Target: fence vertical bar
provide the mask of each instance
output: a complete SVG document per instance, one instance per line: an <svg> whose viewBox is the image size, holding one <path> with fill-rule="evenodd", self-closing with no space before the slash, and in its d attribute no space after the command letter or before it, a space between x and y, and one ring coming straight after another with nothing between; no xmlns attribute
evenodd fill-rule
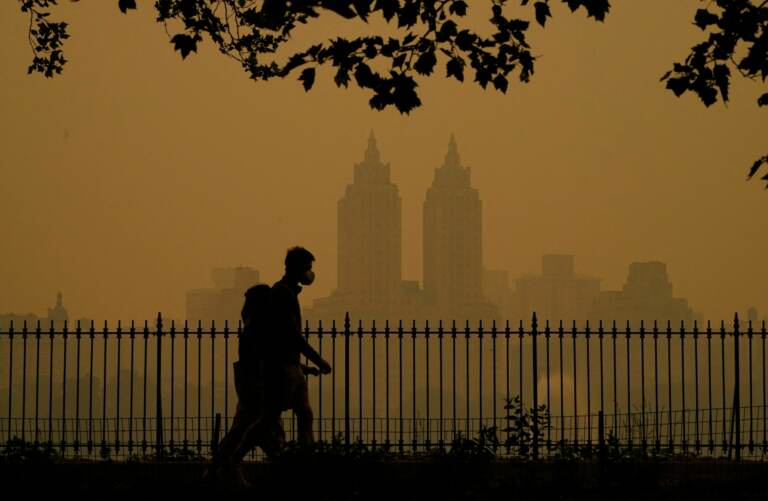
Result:
<svg viewBox="0 0 768 501"><path fill-rule="evenodd" d="M471 434L470 396L470 331L469 320L466 320L465 327L465 363L466 361L465 369L466 369L465 373L466 407L466 411L467 433Z"/></svg>
<svg viewBox="0 0 768 501"><path fill-rule="evenodd" d="M491 400L492 408L492 421L494 429L498 430L497 415L497 411L496 392L497 388L496 367L496 355L497 357L496 343L497 333L496 320L494 319L492 323L491 331L492 343L492 396ZM494 441L493 447L495 452L497 449L497 443Z"/></svg>
<svg viewBox="0 0 768 501"><path fill-rule="evenodd" d="M748 351L749 359L748 366L749 388L749 437L748 448L751 454L754 450L754 438L753 434L754 428L753 405L753 379L752 375L753 371L753 343L752 345L753 333L752 320L749 320L748 325L748 330L747 334L748 338Z"/></svg>
<svg viewBox="0 0 768 501"><path fill-rule="evenodd" d="M331 411L332 415L331 422L331 433L332 441L336 440L336 424L337 419L336 412L336 377L337 371L333 369L331 384L332 388ZM336 341L337 333L336 320L332 319L331 336L332 363L333 367L337 367L336 360Z"/></svg>
<svg viewBox="0 0 768 501"><path fill-rule="evenodd" d="M734 316L733 339L734 337L734 406L733 411L734 415L732 418L735 423L735 457L736 461L740 461L741 457L741 427L740 404L740 359L739 348L740 328L738 313Z"/></svg>
<svg viewBox="0 0 768 501"><path fill-rule="evenodd" d="M349 386L350 380L349 363L350 359L349 352L349 339L351 334L349 313L345 312L344 329L344 351L345 361L344 388L345 428L345 434L344 443L347 450L349 450L350 440L350 431Z"/></svg>
<svg viewBox="0 0 768 501"><path fill-rule="evenodd" d="M640 320L640 331L639 335L640 341L641 363L641 424L642 430L641 445L644 455L647 451L647 440L646 417L645 371L645 342L644 344L645 334L644 321Z"/></svg>
<svg viewBox="0 0 768 501"><path fill-rule="evenodd" d="M480 320L478 326L478 381L479 385L478 406L478 420L479 430L483 430L483 376L482 378L483 370L482 358L483 335L483 329L482 320ZM481 436L481 441L485 439Z"/></svg>
<svg viewBox="0 0 768 501"><path fill-rule="evenodd" d="M358 443L362 443L362 433L363 419L362 414L363 402L362 389L363 385L362 358L363 329L362 324L362 320L358 320L358 332L357 330L358 337L358 424L359 428L358 433Z"/></svg>
<svg viewBox="0 0 768 501"><path fill-rule="evenodd" d="M372 375L371 379L372 395L371 409L372 427L372 444L375 449L376 445L376 378L376 325L375 320L373 320L371 330L371 353L372 367L371 371Z"/></svg>
<svg viewBox="0 0 768 501"><path fill-rule="evenodd" d="M668 415L668 430L669 435L668 446L671 452L674 448L674 428L672 402L672 383L671 360L671 340L672 336L671 321L667 320L666 336L667 342L667 365Z"/></svg>
<svg viewBox="0 0 768 501"><path fill-rule="evenodd" d="M534 460L538 459L538 405L538 368L537 337L537 320L536 313L533 311L532 322L532 328L531 332L532 342L532 379L533 401L532 439L533 451L533 458Z"/></svg>
<svg viewBox="0 0 768 501"><path fill-rule="evenodd" d="M510 348L510 335L511 333L509 324L509 320L506 320L505 325L505 361L506 359L505 368L506 390L505 409L506 413L505 418L506 418L505 423L510 423L510 356L509 352ZM509 453L510 449L509 442L506 448L506 452Z"/></svg>
<svg viewBox="0 0 768 501"><path fill-rule="evenodd" d="M592 427L591 422L592 417L591 410L591 359L590 342L591 334L589 322L587 319L585 326L586 359L586 373L587 405L587 449L591 451L592 445Z"/></svg>
<svg viewBox="0 0 768 501"><path fill-rule="evenodd" d="M121 371L121 341L122 335L119 328L116 335L117 341L116 374L116 392L115 429L115 453L119 453L120 443L120 409ZM107 327L105 324L105 330Z"/></svg>
<svg viewBox="0 0 768 501"><path fill-rule="evenodd" d="M549 321L547 318L545 327L546 363L546 385L547 395L546 400L547 410L551 415L551 397L550 374L550 341L551 331ZM546 445L547 451L551 450L552 445L551 438L551 426L547 426L547 434Z"/></svg>
<svg viewBox="0 0 768 501"><path fill-rule="evenodd" d="M573 426L574 432L574 437L573 442L576 449L579 445L578 415L577 390L578 379L577 374L577 327L575 319L572 324L571 334L572 342L573 382L573 398L574 422ZM535 385L535 380L533 384Z"/></svg>
<svg viewBox="0 0 768 501"><path fill-rule="evenodd" d="M173 453L175 442L175 428L174 424L175 414L175 341L176 337L175 320L171 319L170 336L170 347L171 351L170 362L170 408L169 415L170 421L168 446L169 444L169 451ZM227 374L225 371L225 392L228 385L226 378ZM227 409L225 404L225 416L226 416ZM225 417L225 427L227 426Z"/></svg>
<svg viewBox="0 0 768 501"><path fill-rule="evenodd" d="M626 331L625 335L626 339L626 356L627 366L626 370L627 378L627 442L628 448L631 452L633 445L632 427L631 386L631 364L630 351L631 329L630 322L627 320L626 327Z"/></svg>
<svg viewBox="0 0 768 501"><path fill-rule="evenodd" d="M92 321L89 331L89 410L87 451L90 455L93 451L93 386L94 364L94 347L95 331L94 324Z"/></svg>
<svg viewBox="0 0 768 501"><path fill-rule="evenodd" d="M600 320L598 326L599 355L599 366L600 388L600 410L604 418L605 413L604 400L604 349L603 345L604 333L603 322L604 321Z"/></svg>
<svg viewBox="0 0 768 501"><path fill-rule="evenodd" d="M318 378L318 435L321 441L323 439L323 433L324 429L323 424L323 377ZM323 329L322 322L321 319L318 323L318 328L317 332L318 338L318 353L322 359L323 357ZM238 339L240 335L240 322L238 322Z"/></svg>
<svg viewBox="0 0 768 501"><path fill-rule="evenodd" d="M613 382L613 411L614 416L613 427L614 432L618 438L619 431L618 426L619 423L618 418L618 408L617 385L617 349L616 351L617 331L616 322L615 319L612 323L611 333L612 351L612 360Z"/></svg>
<svg viewBox="0 0 768 501"><path fill-rule="evenodd" d="M385 339L385 415L386 419L385 423L386 429L385 448L389 451L390 443L390 358L389 360L390 331L389 320L385 320L385 331L384 335Z"/></svg>
<svg viewBox="0 0 768 501"><path fill-rule="evenodd" d="M444 333L443 328L443 322L441 319L438 324L439 363L439 438L438 447L443 450L444 444L444 398L443 393L444 389L443 378L443 374L444 370L443 365L443 337Z"/></svg>
<svg viewBox="0 0 768 501"><path fill-rule="evenodd" d="M712 412L713 408L712 391L712 372L711 349L712 330L710 321L707 321L707 330L706 334L707 342L707 359L708 367L707 371L708 377L708 398L709 446L710 453L714 452L714 440L713 419Z"/></svg>
<svg viewBox="0 0 768 501"><path fill-rule="evenodd" d="M9 323L8 339L9 337L9 374L8 397L8 416L7 420L8 424L8 431L7 444L10 445L13 438L12 423L13 388L13 346L14 332L13 319Z"/></svg>
<svg viewBox="0 0 768 501"><path fill-rule="evenodd" d="M66 397L67 353L68 330L67 326L67 322L65 319L63 330L63 361L62 384L62 396L61 403L62 401L61 417L62 421L61 432L61 439L60 448L63 455L66 450Z"/></svg>
<svg viewBox="0 0 768 501"><path fill-rule="evenodd" d="M565 446L565 418L564 395L564 368L563 345L564 331L563 322L561 319L559 322L558 334L559 350L559 368L560 366L559 377L560 415L561 419L560 434L560 439L561 447Z"/></svg>
<svg viewBox="0 0 768 501"><path fill-rule="evenodd" d="M201 364L202 338L203 333L202 330L202 321L198 319L197 333L196 331L197 347L197 396L196 400L197 408L197 430L196 449L199 456L202 452L202 434L201 429L202 425L201 420L202 419L201 412L201 375L202 371Z"/></svg>
<svg viewBox="0 0 768 501"><path fill-rule="evenodd" d="M189 382L188 371L189 365L188 361L189 341L189 330L188 321L185 319L183 331L184 357L184 372L183 395L183 440L182 447L184 452L186 453L189 447L188 426L188 390Z"/></svg>
<svg viewBox="0 0 768 501"><path fill-rule="evenodd" d="M425 340L424 347L425 345L425 379L426 409L425 413L426 421L426 436L425 443L427 448L431 446L430 437L431 428L430 425L430 383L429 344L430 331L428 319L425 324L424 338Z"/></svg>
<svg viewBox="0 0 768 501"><path fill-rule="evenodd" d="M726 414L727 410L726 395L725 359L725 340L726 334L724 321L721 321L720 335L721 339L721 375L722 379L721 388L721 393L722 411L723 415L722 420L722 446L724 453L728 448L727 434L726 427Z"/></svg>
<svg viewBox="0 0 768 501"><path fill-rule="evenodd" d="M102 372L102 425L101 448L101 454L104 455L107 451L106 430L107 432L107 413L106 409L107 399L107 372L108 350L108 326L106 321L102 335L103 337L103 349Z"/></svg>
<svg viewBox="0 0 768 501"><path fill-rule="evenodd" d="M700 429L700 423L699 425L700 418L699 414L700 410L699 397L699 376L698 347L698 325L696 320L694 320L693 332L694 346L694 365L695 373L694 377L695 385L695 433L696 437L695 444L695 449L698 454L701 448Z"/></svg>
<svg viewBox="0 0 768 501"><path fill-rule="evenodd" d="M212 418L216 415L215 408L215 338L216 330L215 325L215 321L212 320L210 333L211 349L211 362L210 373L211 377L210 386L211 401L210 402L211 407L210 417ZM295 425L292 429L295 438ZM209 444L212 444L212 440L209 439ZM210 446L212 454L212 446Z"/></svg>
<svg viewBox="0 0 768 501"><path fill-rule="evenodd" d="M682 449L684 453L687 453L687 442L686 409L686 402L685 398L686 394L685 389L685 343L684 345L685 333L684 324L681 320L680 336L681 362L681 400L682 404L681 409L681 417Z"/></svg>
<svg viewBox="0 0 768 501"><path fill-rule="evenodd" d="M412 359L411 363L412 367L411 371L412 393L412 424L411 428L412 434L412 449L415 453L417 449L417 432L416 428L417 424L416 389L416 344L417 330L415 319L412 323L411 334Z"/></svg>
<svg viewBox="0 0 768 501"><path fill-rule="evenodd" d="M229 429L228 421L229 385L229 333L228 320L225 319L223 335L224 339L224 363L223 367L224 377L224 429ZM173 434L173 383L171 383L171 439L168 446L172 448ZM171 337L172 355L171 359L173 360L173 336ZM172 319L171 330L172 335L175 327ZM171 365L173 373L173 361ZM171 376L171 382L173 382L173 376Z"/></svg>
<svg viewBox="0 0 768 501"><path fill-rule="evenodd" d="M398 445L400 454L403 454L404 450L403 416L403 337L404 331L402 321L401 319L398 323L398 355L399 359L398 364L398 381L399 389L398 387L399 410L399 434Z"/></svg>
<svg viewBox="0 0 768 501"><path fill-rule="evenodd" d="M145 319L142 335L143 339L143 377L142 400L142 440L141 445L142 453L146 454L148 446L147 433L147 405L148 383L148 353L149 333L148 323ZM201 413L199 407L198 409L198 417Z"/></svg>
<svg viewBox="0 0 768 501"><path fill-rule="evenodd" d="M763 430L762 449L764 455L768 449L768 415L765 414L768 409L766 402L766 352L765 348L766 330L766 323L763 319L761 330L761 334L762 384Z"/></svg>
<svg viewBox="0 0 768 501"><path fill-rule="evenodd" d="M27 370L27 342L28 334L27 321L24 319L22 330L22 395L21 418L21 439L22 443L26 442L25 430L26 418L26 402ZM79 361L79 348L78 350L78 363ZM78 349L79 347L79 337L78 339ZM79 387L79 377L78 379L78 389ZM78 331L79 329L79 321L78 323ZM78 368L78 376L79 374L79 366ZM79 428L78 424L75 426ZM76 435L76 442L77 440L77 433Z"/></svg>
<svg viewBox="0 0 768 501"><path fill-rule="evenodd" d="M51 319L49 333L49 383L48 390L49 388L48 403L48 434L47 447L49 451L53 449L53 380L54 358L54 338L55 336L54 321ZM10 420L9 422L9 433L10 431Z"/></svg>
<svg viewBox="0 0 768 501"><path fill-rule="evenodd" d="M660 449L660 434L659 411L659 395L658 372L658 324L654 319L653 332L654 367L654 384L655 388L654 397L654 423L655 433L654 450L658 453Z"/></svg>
<svg viewBox="0 0 768 501"><path fill-rule="evenodd" d="M163 422L162 395L162 345L163 327L161 314L159 311L157 316L156 347L156 411L156 448L158 456L162 461L164 454L164 442L162 420Z"/></svg>
<svg viewBox="0 0 768 501"><path fill-rule="evenodd" d="M130 367L131 369L129 391L129 424L128 422L129 429L128 446L129 454L132 454L134 443L133 439L134 413L134 372L135 353L134 355L135 347L135 330L134 325L132 322L129 330L130 346ZM118 332L120 329L120 321L118 321ZM186 351L185 353L185 370L186 368Z"/></svg>
<svg viewBox="0 0 768 501"><path fill-rule="evenodd" d="M40 371L40 350L41 328L40 320L37 321L35 336L36 338L36 373L35 406L35 444L36 448L40 444L39 437L39 393ZM92 416L89 420L89 427L91 426L92 420ZM92 352L92 337L91 339L91 354ZM91 386L92 384L92 369L91 371ZM91 363L92 361L92 355L91 357ZM90 435L90 429L89 431L89 437Z"/></svg>
<svg viewBox="0 0 768 501"><path fill-rule="evenodd" d="M524 337L525 333L522 320L520 320L519 325L518 331L519 345L519 386L520 408L524 408L524 394L523 390L524 380L524 365L523 361L524 347Z"/></svg>
<svg viewBox="0 0 768 501"><path fill-rule="evenodd" d="M451 336L452 340L452 386L453 428L453 434L456 435L457 431L457 407L456 394L457 394L456 387L456 347L457 329L455 320L452 320Z"/></svg>
<svg viewBox="0 0 768 501"><path fill-rule="evenodd" d="M26 442L25 430L26 418L26 402L27 370L27 342L28 334L27 321L24 319L22 331L22 390L21 423L21 439L22 443ZM80 352L79 348L80 342L80 324L78 320L78 336L77 340L78 350L78 376L77 386L78 388L77 397L79 400L79 360ZM75 439L75 449L77 452L77 441L78 435L76 432ZM79 418L76 422L76 428L79 432Z"/></svg>

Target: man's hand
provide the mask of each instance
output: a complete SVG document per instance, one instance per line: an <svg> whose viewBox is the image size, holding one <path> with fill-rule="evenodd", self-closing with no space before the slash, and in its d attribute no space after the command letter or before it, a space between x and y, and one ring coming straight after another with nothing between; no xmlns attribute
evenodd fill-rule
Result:
<svg viewBox="0 0 768 501"><path fill-rule="evenodd" d="M320 371L318 368L312 367L302 364L301 366L302 372L306 375L320 376Z"/></svg>
<svg viewBox="0 0 768 501"><path fill-rule="evenodd" d="M318 364L317 364L321 374L327 374L331 373L332 369L330 364L325 360L321 359Z"/></svg>

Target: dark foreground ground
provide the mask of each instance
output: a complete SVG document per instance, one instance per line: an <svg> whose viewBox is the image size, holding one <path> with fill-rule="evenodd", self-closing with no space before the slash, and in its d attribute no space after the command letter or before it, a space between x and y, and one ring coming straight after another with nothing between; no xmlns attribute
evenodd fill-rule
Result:
<svg viewBox="0 0 768 501"><path fill-rule="evenodd" d="M237 498L248 499L364 500L499 499L530 500L607 500L714 499L731 501L741 499L768 499L768 463L695 462L677 463L632 463L600 465L596 463L529 463L493 462L485 464L415 462L395 461L382 463L305 461L286 464L251 463L245 465L245 473L255 488L245 492L236 492L200 481L203 466L199 463L69 463L36 465L26 464L5 464L0 466L0 481L5 492L17 494L4 499L36 499L42 496L52 499L123 499L162 498L175 501L190 498L227 499Z"/></svg>

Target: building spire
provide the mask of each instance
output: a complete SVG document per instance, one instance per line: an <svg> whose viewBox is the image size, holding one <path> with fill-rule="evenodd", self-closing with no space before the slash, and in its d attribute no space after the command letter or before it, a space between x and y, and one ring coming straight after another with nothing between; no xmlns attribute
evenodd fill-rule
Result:
<svg viewBox="0 0 768 501"><path fill-rule="evenodd" d="M448 151L445 158L445 166L451 168L457 168L461 167L461 163L457 145L454 134L452 133L449 140Z"/></svg>
<svg viewBox="0 0 768 501"><path fill-rule="evenodd" d="M380 163L380 154L378 149L376 140L373 129L371 129L368 140L368 145L367 149L365 153L365 161L367 162Z"/></svg>
<svg viewBox="0 0 768 501"><path fill-rule="evenodd" d="M61 291L57 292L57 299L56 306L58 307L62 307L63 305L63 296L61 292L59 292Z"/></svg>

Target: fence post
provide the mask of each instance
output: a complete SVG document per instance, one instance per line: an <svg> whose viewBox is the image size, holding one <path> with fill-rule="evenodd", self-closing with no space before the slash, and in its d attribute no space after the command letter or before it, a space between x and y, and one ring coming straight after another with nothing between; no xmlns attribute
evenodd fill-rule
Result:
<svg viewBox="0 0 768 501"><path fill-rule="evenodd" d="M350 319L348 311L345 315L344 328L344 344L345 360L344 389L345 423L345 446L348 451L350 442L350 425L349 390L350 381L349 362L349 341L351 332L350 327Z"/></svg>
<svg viewBox="0 0 768 501"><path fill-rule="evenodd" d="M533 451L533 458L534 460L538 459L538 441L539 437L538 420L538 391L537 387L538 377L537 352L537 319L535 311L532 317L532 364L533 378L532 382L533 390L533 420L532 427L533 435L532 439Z"/></svg>
<svg viewBox="0 0 768 501"><path fill-rule="evenodd" d="M156 447L157 454L159 458L163 458L163 437L162 422L163 418L162 403L162 378L161 349L162 327L162 320L161 313L158 313L157 320L157 339L156 374Z"/></svg>
<svg viewBox="0 0 768 501"><path fill-rule="evenodd" d="M740 381L739 328L739 322L738 313L736 313L734 319L734 397L733 418L735 421L735 458L738 462L741 458L741 437L740 414Z"/></svg>

